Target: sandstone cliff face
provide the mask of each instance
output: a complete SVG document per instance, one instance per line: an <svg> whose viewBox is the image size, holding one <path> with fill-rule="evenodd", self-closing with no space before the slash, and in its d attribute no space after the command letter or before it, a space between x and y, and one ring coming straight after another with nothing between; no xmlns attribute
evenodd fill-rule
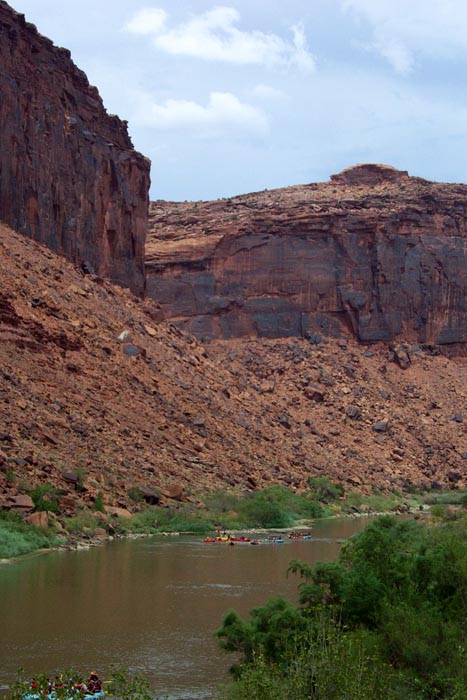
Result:
<svg viewBox="0 0 467 700"><path fill-rule="evenodd" d="M306 336L310 332L338 335L350 331L361 341L389 341L397 337L428 344L455 344L467 342L467 186L432 183L387 166L365 165L347 169L328 182L261 192L214 202L182 203L157 202L151 205L147 256L148 292L177 324L202 338Z"/></svg>
<svg viewBox="0 0 467 700"><path fill-rule="evenodd" d="M36 28L0 0L0 219L19 231L65 255L76 264L87 262L94 271L140 293L144 290L144 247L146 232L150 161L134 151L124 122L106 112L96 88L90 86L84 73L74 65L67 50L55 47L50 40L38 34Z"/></svg>
<svg viewBox="0 0 467 700"><path fill-rule="evenodd" d="M160 493L167 505L183 497L196 503L206 491L217 489L251 490L277 483L306 490L308 478L325 475L352 490L446 487L467 489L467 359L449 359L428 349L398 350L408 367L402 371L399 359L380 342L367 349L350 338L311 343L304 339L240 339L210 342L206 347L161 318L160 310L149 300L142 303L127 290L92 275L83 276L65 258L0 224L0 508L18 498L29 499L25 492L40 484L52 484L61 492L60 513L67 515L92 504L101 490L107 507L137 508L129 490L136 485ZM75 488L78 473L84 479L83 488Z"/></svg>

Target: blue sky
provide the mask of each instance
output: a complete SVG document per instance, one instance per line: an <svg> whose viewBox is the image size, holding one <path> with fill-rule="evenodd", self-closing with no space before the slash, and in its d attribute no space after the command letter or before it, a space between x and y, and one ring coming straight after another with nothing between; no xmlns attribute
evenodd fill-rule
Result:
<svg viewBox="0 0 467 700"><path fill-rule="evenodd" d="M463 0L230 0L160 0L12 0L12 5L58 45L70 48L74 62L87 73L90 82L98 87L108 111L128 120L134 146L152 160L152 198L183 200L216 198L295 184L327 180L329 175L358 162L383 162L433 180L467 183L467 2Z"/></svg>

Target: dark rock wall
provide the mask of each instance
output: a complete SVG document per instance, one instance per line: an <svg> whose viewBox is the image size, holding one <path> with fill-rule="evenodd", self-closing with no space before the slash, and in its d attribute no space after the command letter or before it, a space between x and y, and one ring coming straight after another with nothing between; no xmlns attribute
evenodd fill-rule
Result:
<svg viewBox="0 0 467 700"><path fill-rule="evenodd" d="M15 229L63 254L77 264L87 262L94 271L140 293L144 290L144 249L146 233L150 162L134 150L124 122L106 112L96 88L90 86L84 73L74 65L67 50L55 47L50 40L38 34L36 28L0 0L0 219Z"/></svg>
<svg viewBox="0 0 467 700"><path fill-rule="evenodd" d="M177 213L173 204L164 224L158 227L158 217L163 218L160 208L153 211L153 226L148 242L148 294L160 302L167 316L196 336L207 338L304 336L315 331L333 336L350 331L361 341L390 341L398 337L422 343L447 344L467 343L467 186L437 185L401 174L398 179L391 168L387 183L380 184L381 172L376 171L377 190L370 186L374 172L365 173L357 188L335 187L331 183L234 198L228 209L239 213L223 218L219 203L197 203L196 210L205 222L216 215L219 238L207 235L203 253L203 234L194 235L192 248L176 231L177 217L180 232L184 221L191 221L187 211Z"/></svg>

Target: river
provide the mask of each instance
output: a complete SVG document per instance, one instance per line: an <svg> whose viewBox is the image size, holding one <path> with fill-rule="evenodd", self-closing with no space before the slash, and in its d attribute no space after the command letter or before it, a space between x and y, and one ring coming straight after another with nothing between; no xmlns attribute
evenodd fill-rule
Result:
<svg viewBox="0 0 467 700"><path fill-rule="evenodd" d="M294 577L286 578L287 563L297 558L310 563L335 559L342 540L361 530L368 522L366 518L322 520L314 524L312 541L287 541L282 545L244 545L206 544L196 537L154 537L110 542L104 546L70 552L56 551L0 567L0 686L8 686L21 666L29 676L43 670L49 673L71 667L86 673L96 669L104 678L111 664L120 664L147 677L155 687L158 697L181 698L209 698L218 685L229 680L227 670L233 658L219 651L213 632L220 624L224 613L232 607L244 615L253 607L264 603L270 595L282 594L295 602L298 580Z"/></svg>

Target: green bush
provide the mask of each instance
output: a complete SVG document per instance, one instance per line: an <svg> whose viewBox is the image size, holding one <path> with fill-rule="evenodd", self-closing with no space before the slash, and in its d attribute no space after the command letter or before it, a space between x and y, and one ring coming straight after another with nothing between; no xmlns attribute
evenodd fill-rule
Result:
<svg viewBox="0 0 467 700"><path fill-rule="evenodd" d="M313 477L308 479L309 486L314 498L319 501L325 503L331 503L339 499L344 495L345 491L341 484L336 484L327 477L323 476L324 477Z"/></svg>
<svg viewBox="0 0 467 700"><path fill-rule="evenodd" d="M100 492L97 495L93 504L93 510L99 512L105 513L105 507L104 503L103 494L104 493Z"/></svg>
<svg viewBox="0 0 467 700"><path fill-rule="evenodd" d="M143 501L143 494L139 487L136 486L132 487L128 490L128 496L133 502L138 503Z"/></svg>
<svg viewBox="0 0 467 700"><path fill-rule="evenodd" d="M464 700L467 696L467 641L465 621L467 610L467 518L430 527L420 522L383 516L370 523L363 531L343 545L338 562L320 563L313 566L300 561L290 562L289 571L300 575L299 606L281 605L274 599L254 610L246 621L233 612L228 613L218 633L224 649L244 654L237 672L238 681L230 691L232 699L246 697L248 687L252 698L258 688L259 697L266 678L274 679L273 691L296 700L350 698L368 700L384 696L412 700ZM317 655L314 636L301 663L291 666L289 651L299 658L303 648L296 645L310 642L303 634L303 624L307 624L308 636L324 621L340 621L331 636L327 633L326 654L315 667ZM313 687L306 690L305 668L312 669ZM291 669L298 673L301 685L297 691ZM381 687L372 685L380 677L386 679ZM375 677L366 673L372 668L380 668ZM351 685L355 677L361 677L361 684ZM326 684L328 676L333 679L333 687ZM328 668L323 677L319 675L322 667ZM341 668L348 668L343 677L339 676ZM276 686L282 677L286 685ZM326 667L328 657L334 662Z"/></svg>
<svg viewBox="0 0 467 700"><path fill-rule="evenodd" d="M328 513L322 505L308 495L298 494L282 486L276 485L251 494L239 501L236 507L240 518L244 520L249 527L279 528L291 527L297 520L305 518L309 519L322 517Z"/></svg>
<svg viewBox="0 0 467 700"><path fill-rule="evenodd" d="M401 684L389 665L382 658L378 645L370 634L361 631L350 633L337 623L323 618L317 622L310 624L287 643L279 662L271 662L261 650L256 650L252 655L252 659L238 670L236 681L226 690L225 697L229 700L328 700L398 700L407 695L401 695Z"/></svg>
<svg viewBox="0 0 467 700"><path fill-rule="evenodd" d="M43 548L48 548L57 543L57 539L55 531L34 527L23 522L19 517L14 514L0 512L0 558L9 558L27 554L35 550Z"/></svg>
<svg viewBox="0 0 467 700"><path fill-rule="evenodd" d="M65 519L64 524L65 529L70 533L75 535L79 535L85 532L101 526L101 521L89 510L84 510L75 516Z"/></svg>
<svg viewBox="0 0 467 700"><path fill-rule="evenodd" d="M37 486L29 493L34 503L36 511L46 511L56 513L60 512L59 501L59 492L52 484L42 484Z"/></svg>
<svg viewBox="0 0 467 700"><path fill-rule="evenodd" d="M119 519L119 524L123 531L141 533L174 532L189 532L202 534L214 529L214 524L211 518L207 515L200 511L195 509L190 505L183 504L180 508L176 509L163 508L158 506L151 507L137 513L130 519Z"/></svg>

